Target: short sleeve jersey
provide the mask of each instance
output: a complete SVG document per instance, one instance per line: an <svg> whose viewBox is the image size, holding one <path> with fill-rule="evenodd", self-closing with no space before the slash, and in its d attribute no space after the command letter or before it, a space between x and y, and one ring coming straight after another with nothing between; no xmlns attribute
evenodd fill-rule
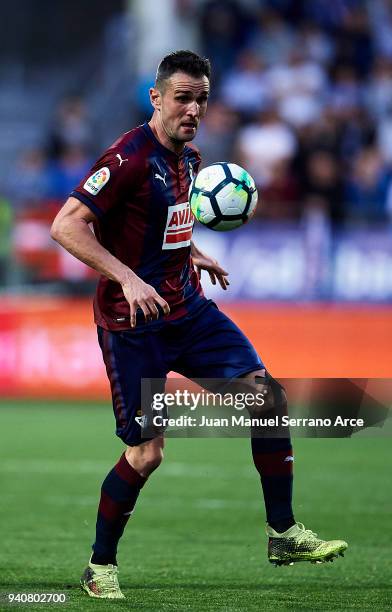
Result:
<svg viewBox="0 0 392 612"><path fill-rule="evenodd" d="M145 123L120 137L101 157L71 194L91 209L95 215L94 230L97 240L111 253L157 291L169 304L171 311L165 321L175 320L198 311L206 301L197 275L192 264L190 248L194 219L188 201L188 192L193 175L197 173L200 163L199 153L193 148L186 146L180 156L169 150L158 141L149 125ZM95 322L107 330L129 330L129 305L124 296L120 285L102 275L99 280L94 303ZM144 325L144 318L140 311L137 316L137 329ZM150 322L150 326L162 324L162 316L159 322Z"/></svg>

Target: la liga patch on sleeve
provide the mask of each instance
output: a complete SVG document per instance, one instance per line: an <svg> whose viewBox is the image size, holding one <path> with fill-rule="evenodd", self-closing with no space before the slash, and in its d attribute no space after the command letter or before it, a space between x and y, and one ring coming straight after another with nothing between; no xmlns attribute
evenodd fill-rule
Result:
<svg viewBox="0 0 392 612"><path fill-rule="evenodd" d="M110 179L110 171L108 167L103 167L97 171L87 179L83 186L84 189L91 194L94 195L98 194L100 191Z"/></svg>

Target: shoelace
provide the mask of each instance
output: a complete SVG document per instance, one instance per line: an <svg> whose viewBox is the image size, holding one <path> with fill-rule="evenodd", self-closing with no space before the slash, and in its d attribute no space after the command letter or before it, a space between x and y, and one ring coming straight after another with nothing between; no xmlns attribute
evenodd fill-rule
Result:
<svg viewBox="0 0 392 612"><path fill-rule="evenodd" d="M300 540L302 540L305 538L312 537L317 538L317 533L314 532L309 529L305 529L305 528L304 524L298 522L297 524L302 533L299 536Z"/></svg>
<svg viewBox="0 0 392 612"><path fill-rule="evenodd" d="M105 570L98 573L94 578L95 582L105 591L110 591L119 588L117 576L118 572L117 568L109 568Z"/></svg>

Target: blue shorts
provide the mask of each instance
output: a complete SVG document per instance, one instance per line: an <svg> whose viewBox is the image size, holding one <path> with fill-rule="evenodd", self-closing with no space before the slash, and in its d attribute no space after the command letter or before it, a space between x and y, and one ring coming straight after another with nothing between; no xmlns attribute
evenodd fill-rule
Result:
<svg viewBox="0 0 392 612"><path fill-rule="evenodd" d="M206 301L206 306L195 315L190 315L173 322L168 323L157 330L147 330L108 331L98 326L98 336L111 388L114 414L116 419L116 433L128 446L134 446L146 441L141 435L141 428L134 418L141 414L141 378L166 379L168 372L173 371L191 379L233 379L265 367L250 342L237 326L211 301Z"/></svg>

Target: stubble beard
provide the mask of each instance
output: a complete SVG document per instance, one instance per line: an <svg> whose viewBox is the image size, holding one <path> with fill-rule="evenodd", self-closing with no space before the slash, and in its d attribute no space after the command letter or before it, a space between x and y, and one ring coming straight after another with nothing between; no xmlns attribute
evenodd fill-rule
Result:
<svg viewBox="0 0 392 612"><path fill-rule="evenodd" d="M181 136L181 126L178 127L176 131L168 129L164 120L161 113L160 118L161 126L167 137L175 147L180 147L193 140L197 133L198 125L192 134L186 135Z"/></svg>

